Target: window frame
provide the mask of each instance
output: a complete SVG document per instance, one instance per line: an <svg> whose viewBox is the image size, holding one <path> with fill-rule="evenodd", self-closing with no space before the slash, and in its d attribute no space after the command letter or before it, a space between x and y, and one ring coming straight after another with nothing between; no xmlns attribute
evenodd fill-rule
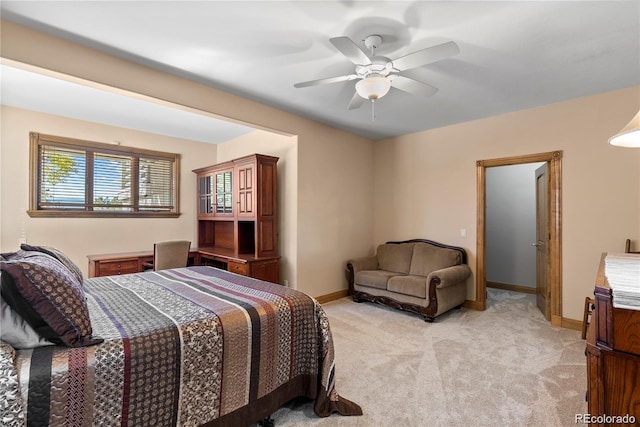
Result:
<svg viewBox="0 0 640 427"><path fill-rule="evenodd" d="M30 151L29 208L27 212L30 217L64 217L87 218L176 218L181 215L179 207L180 195L180 155L178 154L117 145L113 144L95 142L65 137L42 134L35 132L30 132ZM133 159L150 158L168 160L173 163L173 173L172 180L173 190L172 210L155 212L147 210L138 211L139 206L134 206L134 211L118 211L90 210L86 205L84 209L53 209L41 208L38 203L40 188L40 146L57 146L63 148L87 151L93 151L98 154L128 156ZM136 194L139 190L139 184L136 179L132 186L132 194ZM93 176L85 178L85 189L93 184ZM140 163L135 160L131 163Z"/></svg>

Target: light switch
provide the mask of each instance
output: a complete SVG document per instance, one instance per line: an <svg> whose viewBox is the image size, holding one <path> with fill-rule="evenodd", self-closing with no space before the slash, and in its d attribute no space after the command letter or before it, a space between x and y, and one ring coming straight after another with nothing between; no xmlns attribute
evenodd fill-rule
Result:
<svg viewBox="0 0 640 427"><path fill-rule="evenodd" d="M464 238L468 237L467 236L467 230L465 228L461 228L463 229L460 229L460 236Z"/></svg>

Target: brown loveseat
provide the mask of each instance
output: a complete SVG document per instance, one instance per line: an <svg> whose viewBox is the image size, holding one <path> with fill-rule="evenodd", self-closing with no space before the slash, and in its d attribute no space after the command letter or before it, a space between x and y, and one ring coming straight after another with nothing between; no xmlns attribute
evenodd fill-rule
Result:
<svg viewBox="0 0 640 427"><path fill-rule="evenodd" d="M349 292L355 302L368 301L382 303L400 309L420 314L426 321L431 322L438 316L452 308L461 306L466 298L466 280L472 273L467 264L466 252L461 248L423 239L414 239L409 241L388 242L379 246L375 256L351 260L347 261L347 272L349 284Z"/></svg>

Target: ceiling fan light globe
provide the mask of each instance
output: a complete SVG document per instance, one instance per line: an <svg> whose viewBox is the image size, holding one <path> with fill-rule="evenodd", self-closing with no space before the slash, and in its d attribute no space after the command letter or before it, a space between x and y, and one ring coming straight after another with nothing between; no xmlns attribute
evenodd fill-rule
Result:
<svg viewBox="0 0 640 427"><path fill-rule="evenodd" d="M357 82L355 86L357 92L363 99L375 100L384 96L390 91L391 83L388 78L380 76L369 76Z"/></svg>

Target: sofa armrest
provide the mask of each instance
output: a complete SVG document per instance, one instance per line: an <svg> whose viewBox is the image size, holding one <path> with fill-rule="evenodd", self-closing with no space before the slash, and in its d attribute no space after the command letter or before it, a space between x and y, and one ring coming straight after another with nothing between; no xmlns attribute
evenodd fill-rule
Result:
<svg viewBox="0 0 640 427"><path fill-rule="evenodd" d="M359 271L366 270L374 270L378 269L378 261L376 256L369 256L371 257L366 257L347 261L347 266L351 265L353 271L353 275Z"/></svg>
<svg viewBox="0 0 640 427"><path fill-rule="evenodd" d="M461 264L434 271L430 273L427 279L427 283L431 284L432 282L439 288L444 288L461 282L467 279L471 274L471 270L467 264Z"/></svg>
<svg viewBox="0 0 640 427"><path fill-rule="evenodd" d="M347 261L345 273L349 288L348 291L351 296L354 292L355 275L358 271L369 270L378 270L378 261L376 256L370 256L351 260Z"/></svg>

